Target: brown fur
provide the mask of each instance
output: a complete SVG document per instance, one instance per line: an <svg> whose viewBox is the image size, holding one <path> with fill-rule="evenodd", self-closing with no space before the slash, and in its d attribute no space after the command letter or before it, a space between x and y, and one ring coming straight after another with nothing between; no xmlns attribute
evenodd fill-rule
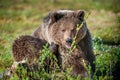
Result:
<svg viewBox="0 0 120 80"><path fill-rule="evenodd" d="M11 68L8 69L7 74L9 76L11 76L14 71L18 65L19 64L26 63L27 60L31 65L35 63L36 62L35 59L36 61L39 57L39 53L38 55L39 50L42 50L43 45L47 42L45 42L37 38L35 38L31 36L20 36L18 39L14 40L12 47L13 62L13 63L11 67Z"/></svg>
<svg viewBox="0 0 120 80"><path fill-rule="evenodd" d="M10 76L12 75L12 73L16 68L18 64L29 64L29 68L31 66L37 65L38 64L41 53L39 54L38 52L43 49L43 47L46 43L47 42L38 38L33 38L35 37L24 35L26 36L21 36L13 42L12 48L13 58L13 64L9 70L8 71L7 75ZM56 52L55 50L56 47L53 43L49 48L52 53ZM49 58L46 58L45 62L43 62L47 65L45 66L49 66L49 65L48 61L49 63Z"/></svg>
<svg viewBox="0 0 120 80"><path fill-rule="evenodd" d="M66 17L65 17L60 20L59 21L54 23L55 24L51 24L52 27L48 29L50 29L50 34L53 40L55 41L53 42L64 47L66 46L66 42L67 38L72 38L72 40L75 36L76 32L76 27L78 23L78 25L81 24L82 21L79 20L75 17L70 17L72 16L68 17L70 16ZM81 27L81 28L78 33L76 41L76 44L83 38L86 33L86 28L87 30L86 26L85 26ZM61 30L66 30L64 32Z"/></svg>
<svg viewBox="0 0 120 80"><path fill-rule="evenodd" d="M23 60L27 60L25 59L32 60L29 62L31 62L36 58L38 58L39 54L38 55L39 50L42 50L43 49L43 45L45 45L45 42L37 38L35 38L31 36L20 36L19 39L16 39L13 44L12 48L14 61L19 62Z"/></svg>
<svg viewBox="0 0 120 80"><path fill-rule="evenodd" d="M58 61L61 61L61 65L63 70L66 70L66 68L71 68L70 74L74 77L77 77L79 75L82 77L80 78L88 77L88 73L86 68L88 64L88 61L84 59L84 54L81 50L79 46L77 46L77 48L72 51L74 52L69 53L69 50L65 48L61 47L59 47L60 53L61 51L60 60Z"/></svg>
<svg viewBox="0 0 120 80"><path fill-rule="evenodd" d="M50 12L48 16L45 17L43 21L42 26L41 26L31 35L33 36L44 40L50 43L49 44L53 43L52 42L58 45L59 45L59 54L61 55L66 53L66 50L65 53L63 48L67 49L69 48L65 46L69 45L65 41L69 38L73 39L74 38L77 31L76 32L76 27L77 25L81 25L81 24L84 20L84 11L76 10L78 11L64 10L66 11L63 10L59 11ZM95 69L95 66L93 62L95 59L95 57L93 53L92 45L92 41L90 33L87 27L86 23L84 23L82 27L79 30L77 36L76 43L81 49L82 50L78 49L80 54L81 53L85 54L84 55L83 59L87 60L89 62L92 69L91 73L92 75ZM80 70L76 68L78 67L75 67L73 72L76 73L78 73L75 71ZM65 62L63 58L61 62L59 59L60 62L59 63ZM78 62L80 61L75 61L78 63L73 65L76 65L80 63ZM61 56L58 56L58 60L59 58ZM81 68L83 67L79 66L79 68ZM78 52L73 52L76 53L79 53ZM74 56L74 60L76 60L75 58ZM85 71L84 67L83 70ZM63 50L63 54L62 52ZM66 63L65 65L67 65ZM82 65L81 63L80 66L81 64Z"/></svg>

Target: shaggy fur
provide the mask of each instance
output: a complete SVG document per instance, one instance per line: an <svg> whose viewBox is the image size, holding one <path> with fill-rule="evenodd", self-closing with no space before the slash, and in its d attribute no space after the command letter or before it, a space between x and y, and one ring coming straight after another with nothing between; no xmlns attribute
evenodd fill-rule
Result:
<svg viewBox="0 0 120 80"><path fill-rule="evenodd" d="M13 64L11 68L9 70L7 74L9 76L13 75L12 74L12 73L19 63L20 64L29 64L29 67L33 65L33 66L36 65L38 65L36 64L40 61L39 60L41 53L39 55L39 51L43 49L43 47L46 43L47 42L38 38L33 38L35 37L24 35L26 36L21 36L13 42L12 48L13 58ZM57 52L54 50L58 50L54 48L57 48L57 45L56 47L53 43L49 48L52 53ZM45 61L46 66L49 66L49 60L47 57Z"/></svg>
<svg viewBox="0 0 120 80"><path fill-rule="evenodd" d="M31 36L20 36L19 39L16 39L13 44L12 48L14 61L19 62L27 59L32 61L29 62L31 62L36 58L38 58L39 54L38 55L39 50L42 50L43 48L43 44L44 46L46 42L41 40L37 38L35 38Z"/></svg>
<svg viewBox="0 0 120 80"><path fill-rule="evenodd" d="M70 53L68 49L61 47L59 47L59 49L61 53L59 60L61 63L62 69L65 70L67 69L65 68L71 68L70 74L74 77L77 77L80 73L81 77L81 78L88 77L88 73L86 68L88 64L88 61L83 58L85 57L84 54L78 45L77 44L77 48L73 50L74 51Z"/></svg>
<svg viewBox="0 0 120 80"><path fill-rule="evenodd" d="M69 37L70 38L73 40L73 37L74 39L76 32L77 34L76 27L77 25L81 25L81 24L84 20L84 15L85 15L84 11L76 10L78 11L65 10L61 10L57 11L54 11L49 13L43 20L43 22L41 26L36 30L34 32L32 35L33 36L39 38L48 42L49 42L50 45L52 42L59 46L59 54L61 55L67 53L65 52L61 52L65 50L63 48L67 49L71 47L71 44L66 43L66 41ZM78 49L79 51L79 53L84 53L84 55L83 59L87 60L89 62L92 69L91 75L95 70L95 66L93 62L95 59L95 57L93 53L92 45L92 41L90 33L87 27L86 23L85 22L78 32L76 42L76 44L80 46L81 50ZM60 62L61 66L64 61L64 59L60 60L59 61L60 56L58 56L59 64ZM74 69L73 69L75 73L77 73L76 71L80 69L76 68ZM75 58L74 56L74 61L75 59L77 63L78 64L73 64L75 65L79 64L79 60L78 62ZM78 67L81 68L81 66ZM84 67L83 70L85 70ZM74 52L77 53L78 53L78 52ZM65 65L67 65L66 63Z"/></svg>

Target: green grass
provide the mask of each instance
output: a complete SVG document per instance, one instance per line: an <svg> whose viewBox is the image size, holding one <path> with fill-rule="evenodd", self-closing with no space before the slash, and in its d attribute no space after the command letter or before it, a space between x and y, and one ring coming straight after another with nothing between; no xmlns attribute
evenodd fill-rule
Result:
<svg viewBox="0 0 120 80"><path fill-rule="evenodd" d="M120 11L119 0L73 0L57 0L57 2L55 3L51 3L50 0L10 0L12 1L6 0L0 0L0 63L0 74L4 72L6 68L10 67L12 63L12 59L11 50L12 43L18 36L23 35L30 35L40 24L42 19L49 11L61 9L72 9L77 10L75 9L85 10L87 15L88 12L92 12L91 13L87 20L87 24L92 34L93 40L95 43L94 47L94 51L96 55L97 59L97 63L96 63L99 70L102 68L103 68L100 73L103 71L107 68L109 73L110 68L108 68L111 64L111 62L108 62L112 60L113 67L118 60L119 56L117 56L120 52L119 47L120 49L119 43L120 45ZM109 77L109 76L106 71L104 77L104 78ZM99 44L100 39L102 40ZM99 41L94 41L95 39ZM105 61L105 63L101 63L104 61ZM117 45L119 46L115 46L115 44ZM112 59L111 57L112 55Z"/></svg>
<svg viewBox="0 0 120 80"><path fill-rule="evenodd" d="M111 11L107 11L103 10L99 11L93 10L92 9L91 14L88 19L87 21L89 29L90 29L93 36L96 37L101 37L103 40L103 42L111 44L120 44L120 30L119 32L120 28L119 15L116 14Z"/></svg>

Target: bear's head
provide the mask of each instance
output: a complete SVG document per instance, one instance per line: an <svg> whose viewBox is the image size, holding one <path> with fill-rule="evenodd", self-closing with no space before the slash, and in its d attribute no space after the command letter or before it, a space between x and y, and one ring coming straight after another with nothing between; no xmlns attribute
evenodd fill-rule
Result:
<svg viewBox="0 0 120 80"><path fill-rule="evenodd" d="M85 15L84 11L76 10L78 11L76 11L65 13L54 12L50 14L50 24L49 28L50 32L50 36L52 37L54 43L62 46L63 47L68 48L66 49L70 49L72 47L71 45L73 41L73 40L75 37L76 35L76 39L75 41L77 45L78 41L79 43L81 39L83 39L86 34L87 28L85 22L81 27L81 25L84 20L84 15ZM80 28L77 32L78 27L77 29L78 25Z"/></svg>

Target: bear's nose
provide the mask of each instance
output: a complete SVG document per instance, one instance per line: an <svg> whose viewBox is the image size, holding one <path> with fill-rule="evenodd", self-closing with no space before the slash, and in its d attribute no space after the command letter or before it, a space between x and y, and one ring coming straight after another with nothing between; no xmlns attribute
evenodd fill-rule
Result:
<svg viewBox="0 0 120 80"><path fill-rule="evenodd" d="M68 43L72 43L72 39L70 38L69 38L65 41Z"/></svg>

